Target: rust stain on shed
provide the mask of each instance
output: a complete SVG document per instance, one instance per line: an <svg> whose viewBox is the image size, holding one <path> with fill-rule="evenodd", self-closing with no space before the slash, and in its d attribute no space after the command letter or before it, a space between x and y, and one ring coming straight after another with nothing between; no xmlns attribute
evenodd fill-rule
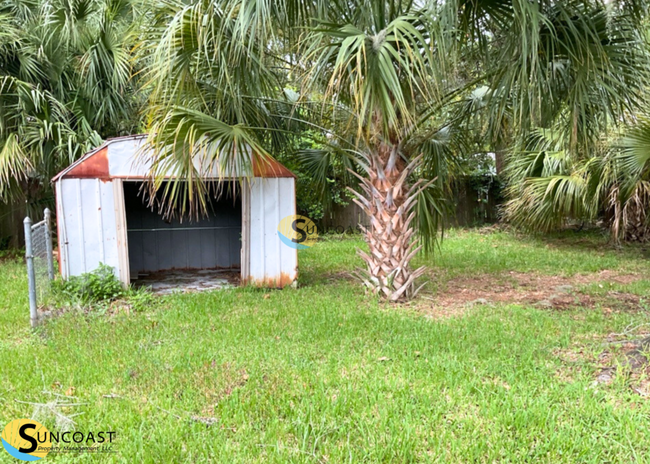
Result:
<svg viewBox="0 0 650 464"><path fill-rule="evenodd" d="M65 174L65 177L72 178L95 178L106 179L110 178L108 158L108 147L104 147L91 155L88 158L84 159Z"/></svg>
<svg viewBox="0 0 650 464"><path fill-rule="evenodd" d="M259 156L254 156L252 165L253 167L253 173L254 177L271 178L283 178L290 177L295 178L296 176L288 169L276 160L272 158Z"/></svg>
<svg viewBox="0 0 650 464"><path fill-rule="evenodd" d="M283 272L281 272L280 276L279 281L276 281L276 285L277 284L279 288L283 288L288 285L292 284L294 280L290 275L290 274Z"/></svg>
<svg viewBox="0 0 650 464"><path fill-rule="evenodd" d="M276 288L283 288L290 285L294 282L295 278L292 278L290 274L285 272L281 272L279 276L266 277L263 279L257 279L250 277L242 282L242 283L252 285L257 287Z"/></svg>

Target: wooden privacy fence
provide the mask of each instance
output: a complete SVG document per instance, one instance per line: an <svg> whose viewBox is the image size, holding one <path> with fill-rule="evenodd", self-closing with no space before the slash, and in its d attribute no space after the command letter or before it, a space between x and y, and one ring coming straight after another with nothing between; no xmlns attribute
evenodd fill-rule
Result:
<svg viewBox="0 0 650 464"><path fill-rule="evenodd" d="M484 176L467 177L459 179L455 182L452 188L453 192L453 205L452 214L449 220L449 225L457 227L471 227L494 223L499 220L499 209L503 198L502 189L502 185L497 176Z"/></svg>
<svg viewBox="0 0 650 464"><path fill-rule="evenodd" d="M350 233L354 231L358 231L358 225L368 226L370 222L363 210L355 203L351 203L346 206L336 205L320 220L318 226L319 232L328 233Z"/></svg>
<svg viewBox="0 0 650 464"><path fill-rule="evenodd" d="M5 203L0 201L0 249L11 248L18 248L24 246L23 225L23 220L27 214L25 202L21 202Z"/></svg>

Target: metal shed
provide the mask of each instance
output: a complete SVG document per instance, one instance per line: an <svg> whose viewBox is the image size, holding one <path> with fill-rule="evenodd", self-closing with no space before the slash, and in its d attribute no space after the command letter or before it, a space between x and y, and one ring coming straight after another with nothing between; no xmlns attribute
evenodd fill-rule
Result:
<svg viewBox="0 0 650 464"><path fill-rule="evenodd" d="M220 176L217 168L209 165L199 158L193 161L207 180L239 179L236 191L218 198L208 197L209 216L193 221L164 218L146 204L138 193L150 170L150 157L146 156L145 135L111 138L58 174L53 180L55 185L60 272L64 278L92 271L102 263L112 266L120 280L127 286L140 273L159 272L176 269L239 269L242 283L273 287L285 287L297 278L297 250L282 244L276 230L282 218L296 213L295 192L295 176L277 161L253 162L253 176L236 173ZM170 172L166 178L173 179Z"/></svg>

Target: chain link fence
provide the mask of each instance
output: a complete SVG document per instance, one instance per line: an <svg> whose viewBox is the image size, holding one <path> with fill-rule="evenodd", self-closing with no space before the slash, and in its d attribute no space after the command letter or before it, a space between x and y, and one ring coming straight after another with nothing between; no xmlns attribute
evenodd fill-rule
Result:
<svg viewBox="0 0 650 464"><path fill-rule="evenodd" d="M24 221L27 270L28 274L29 286L30 320L33 328L38 324L38 312L37 314L38 302L43 302L50 290L51 281L54 279L54 263L51 226L51 213L49 209L45 209L44 214L44 220L33 225L30 218L26 217Z"/></svg>

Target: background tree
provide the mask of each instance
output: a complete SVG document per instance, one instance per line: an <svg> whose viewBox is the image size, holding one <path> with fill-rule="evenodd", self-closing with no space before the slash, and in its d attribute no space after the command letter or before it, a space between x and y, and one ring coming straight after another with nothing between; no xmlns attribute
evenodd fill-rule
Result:
<svg viewBox="0 0 650 464"><path fill-rule="evenodd" d="M540 71L547 93L535 97L539 104L533 114L512 144L507 171L509 201L505 207L505 219L532 231L549 231L564 226L567 220L592 221L602 217L611 228L615 239L648 237L646 218L650 203L644 193L643 166L647 160L643 155L645 124L630 130L637 125L637 116L647 105L645 94L648 81L648 45L644 35L646 5L642 3L613 2L608 4L586 4L580 7L591 19L577 15L558 14L559 5L551 5L550 25L541 30L539 57L555 56L541 67ZM549 34L566 37L563 48L549 47ZM629 132L624 138L621 132Z"/></svg>
<svg viewBox="0 0 650 464"><path fill-rule="evenodd" d="M623 133L606 137L586 155L568 151L563 140L552 139L554 133L539 131L536 137L531 138L528 152L524 154L519 153L511 160L508 170L511 200L505 205L506 219L528 231L547 232L564 226L568 220L583 222L591 222L603 219L616 243L624 241L636 241L645 242L650 240L650 124L644 118Z"/></svg>
<svg viewBox="0 0 650 464"><path fill-rule="evenodd" d="M52 198L50 180L56 173L99 144L104 137L132 133L139 126L137 112L140 102L133 77L136 67L133 62L134 33L140 17L133 4L126 0L95 1L91 0L14 0L3 2L0 11L0 118L0 201L27 201L28 214L38 217L46 204L51 206Z"/></svg>

